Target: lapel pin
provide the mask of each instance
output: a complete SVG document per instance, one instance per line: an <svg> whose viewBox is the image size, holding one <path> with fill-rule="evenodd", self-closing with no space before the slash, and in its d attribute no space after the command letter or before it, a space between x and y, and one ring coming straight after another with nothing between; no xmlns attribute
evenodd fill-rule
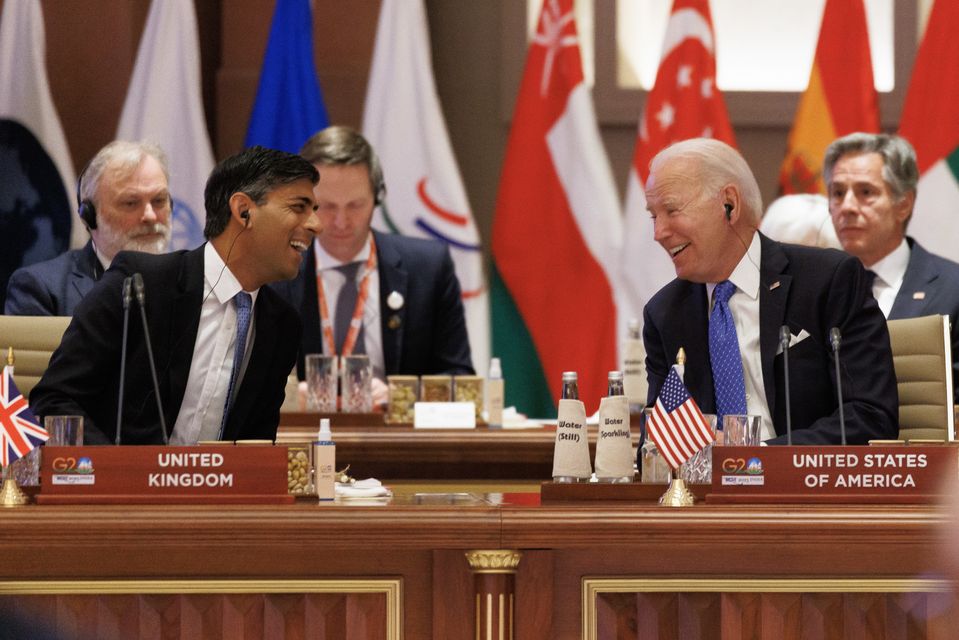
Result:
<svg viewBox="0 0 959 640"><path fill-rule="evenodd" d="M388 328L392 330L396 330L400 327L402 323L401 319L398 314L393 314L388 318L387 323Z"/></svg>
<svg viewBox="0 0 959 640"><path fill-rule="evenodd" d="M780 281L776 281L769 286L769 290L771 291L777 289L780 285Z"/></svg>
<svg viewBox="0 0 959 640"><path fill-rule="evenodd" d="M925 297L925 293L924 291L920 291L918 292L914 292L912 296L914 300L923 300Z"/></svg>
<svg viewBox="0 0 959 640"><path fill-rule="evenodd" d="M386 301L389 308L395 311L401 309L404 303L404 299L403 295L398 292L394 290L388 296Z"/></svg>

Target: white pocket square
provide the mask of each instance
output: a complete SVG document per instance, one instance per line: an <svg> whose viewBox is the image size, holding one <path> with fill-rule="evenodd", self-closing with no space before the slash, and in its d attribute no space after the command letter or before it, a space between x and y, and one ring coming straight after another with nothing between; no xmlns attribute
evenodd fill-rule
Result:
<svg viewBox="0 0 959 640"><path fill-rule="evenodd" d="M799 334L791 334L790 337L789 347L792 348L796 346L800 342L811 336L805 329L802 329ZM782 354L783 350L781 342L779 344L776 353L777 356Z"/></svg>

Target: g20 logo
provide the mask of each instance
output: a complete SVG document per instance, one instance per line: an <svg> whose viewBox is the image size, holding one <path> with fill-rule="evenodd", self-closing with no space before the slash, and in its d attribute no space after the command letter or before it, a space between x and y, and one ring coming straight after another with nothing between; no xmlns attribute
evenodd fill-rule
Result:
<svg viewBox="0 0 959 640"><path fill-rule="evenodd" d="M53 459L52 464L52 470L58 472L67 472L76 470L77 466L76 458L72 457L58 457Z"/></svg>
<svg viewBox="0 0 959 640"><path fill-rule="evenodd" d="M745 458L726 458L722 460L721 468L723 473L734 474L744 473L746 468L746 462Z"/></svg>

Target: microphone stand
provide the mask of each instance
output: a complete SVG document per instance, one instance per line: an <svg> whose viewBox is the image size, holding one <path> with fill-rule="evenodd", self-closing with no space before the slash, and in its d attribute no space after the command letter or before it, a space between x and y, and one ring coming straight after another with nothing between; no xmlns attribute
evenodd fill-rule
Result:
<svg viewBox="0 0 959 640"><path fill-rule="evenodd" d="M167 432L156 371L155 363L145 311L145 296L143 280L140 272L133 274L133 285L139 306L147 350L149 365L153 383L161 429L164 444L169 444L169 438Z"/></svg>
<svg viewBox="0 0 959 640"><path fill-rule="evenodd" d="M784 379L785 391L786 413L786 425L787 445L792 446L790 383L789 374L789 361L788 357L789 351L789 346L791 335L788 325L783 325L780 330L780 339L784 360Z"/></svg>
<svg viewBox="0 0 959 640"><path fill-rule="evenodd" d="M132 299L132 294L131 289L132 281L132 277L126 277L123 282L122 288L123 323L121 349L120 376L119 382L117 416L116 423L115 444L120 446L121 442L122 414L124 403L125 371L128 343L129 310Z"/></svg>
<svg viewBox="0 0 959 640"><path fill-rule="evenodd" d="M841 443L844 447L847 443L846 438L842 390L840 374L839 349L841 341L841 335L838 327L833 327L830 331L830 341L833 349L836 375L837 394L838 398L840 423Z"/></svg>

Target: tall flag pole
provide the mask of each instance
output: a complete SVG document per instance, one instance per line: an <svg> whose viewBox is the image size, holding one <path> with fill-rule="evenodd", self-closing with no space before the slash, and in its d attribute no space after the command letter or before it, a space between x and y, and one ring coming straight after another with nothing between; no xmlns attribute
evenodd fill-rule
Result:
<svg viewBox="0 0 959 640"><path fill-rule="evenodd" d="M787 153L780 171L780 190L782 194L803 193L825 193L822 171L823 156L828 145L836 138L857 131L878 133L880 124L877 93L875 89L865 10L862 0L826 0L817 47L808 85L800 100L793 126L788 138Z"/></svg>
<svg viewBox="0 0 959 640"><path fill-rule="evenodd" d="M260 145L296 154L310 135L328 126L329 121L315 67L312 29L313 23L309 0L277 0L261 72L258 89L245 140L246 146Z"/></svg>
<svg viewBox="0 0 959 640"><path fill-rule="evenodd" d="M959 28L959 3L952 0L936 0L929 17L925 35L917 55L902 115L899 132L913 144L917 154L920 176L913 218L909 225L909 233L931 251L959 262L959 184L959 91L959 43L955 36Z"/></svg>
<svg viewBox="0 0 959 640"><path fill-rule="evenodd" d="M642 327L642 311L651 296L676 276L668 253L655 241L653 223L646 209L644 186L649 174L649 164L655 155L673 142L696 137L715 138L735 147L734 136L723 97L716 84L715 40L708 0L675 0L667 26L659 69L639 120L638 133L627 184L624 243L621 260L622 292L620 302L620 319L617 335L621 341L626 334L626 323L631 318L638 318Z"/></svg>
<svg viewBox="0 0 959 640"><path fill-rule="evenodd" d="M504 377L523 383L508 385L509 401L529 413L544 415L555 411L563 370L576 370L579 374L581 398L594 411L606 390L607 371L616 368L616 306L613 295L622 237L621 211L608 160L601 142L589 89L585 85L572 0L545 0L528 54L510 131L495 210L492 245L495 266L506 289L493 293L494 351L502 357ZM535 398L519 394L537 386L551 391L544 405ZM527 331L536 350L522 348Z"/></svg>
<svg viewBox="0 0 959 640"><path fill-rule="evenodd" d="M377 152L382 165L387 186L387 198L374 215L374 225L378 230L439 240L449 246L461 287L474 368L485 373L490 355L489 295L483 270L482 245L453 152L436 89L432 66L427 20L422 0L382 0L362 128L365 136Z"/></svg>
<svg viewBox="0 0 959 640"><path fill-rule="evenodd" d="M55 257L69 248L82 246L88 237L78 217L73 215L76 205L74 198L76 175L59 117L52 99L46 68L44 20L39 0L4 1L0 24L0 174L3 184L0 194L0 310L3 306L9 276L19 267Z"/></svg>
<svg viewBox="0 0 959 640"><path fill-rule="evenodd" d="M150 140L160 145L167 155L170 172L170 186L173 202L171 250L193 248L202 243L205 220L204 193L205 183L214 165L212 150L202 104L198 31L193 0L153 0L139 47L136 62L117 131L117 139Z"/></svg>

